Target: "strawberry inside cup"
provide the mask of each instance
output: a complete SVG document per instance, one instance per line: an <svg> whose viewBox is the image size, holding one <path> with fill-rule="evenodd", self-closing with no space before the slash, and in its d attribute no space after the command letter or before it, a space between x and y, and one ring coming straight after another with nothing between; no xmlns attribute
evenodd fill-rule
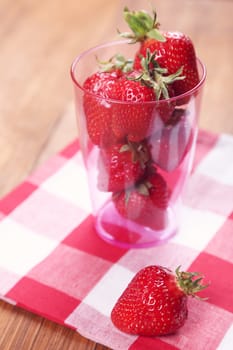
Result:
<svg viewBox="0 0 233 350"><path fill-rule="evenodd" d="M96 229L99 236L107 242L122 248L145 248L156 245L161 244L161 242L165 242L175 235L177 227L174 224L175 219L174 214L170 209L166 210L160 209L153 212L153 217L147 217L148 221L140 222L140 220L130 220L120 214L111 200L109 200L99 212L96 221Z"/></svg>
<svg viewBox="0 0 233 350"><path fill-rule="evenodd" d="M149 163L149 149L147 145L142 143L122 142L104 149L100 149L99 155L98 166L98 188L100 191L115 192L123 190L133 186L134 184L138 182L144 177L148 161Z"/></svg>
<svg viewBox="0 0 233 350"><path fill-rule="evenodd" d="M178 168L193 144L193 139L195 131L192 123L191 122L187 111L182 109L175 109L170 121L162 128L156 132L150 137L148 141L151 152L152 158L155 164L163 170L169 172L173 171Z"/></svg>
<svg viewBox="0 0 233 350"><path fill-rule="evenodd" d="M156 20L138 12L131 13L126 9L124 14L135 31L128 36L128 40L115 41L92 48L84 52L76 58L71 68L71 75L74 87L76 111L80 142L88 184L96 233L108 243L125 248L143 248L163 243L179 232L179 217L181 198L185 184L191 172L198 129L198 121L200 110L201 97L206 75L205 68L197 57L191 41L184 35L175 35L170 32L163 35ZM146 22L141 25L147 32L139 30L133 26L140 24L141 20ZM192 52L192 59L187 58L188 52ZM179 58L175 66L171 61ZM134 33L142 33L138 39Z"/></svg>

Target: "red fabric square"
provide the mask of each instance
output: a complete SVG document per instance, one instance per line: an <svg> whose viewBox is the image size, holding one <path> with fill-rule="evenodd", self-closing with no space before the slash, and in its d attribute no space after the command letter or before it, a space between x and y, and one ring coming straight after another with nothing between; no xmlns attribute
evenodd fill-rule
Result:
<svg viewBox="0 0 233 350"><path fill-rule="evenodd" d="M76 228L64 239L62 243L66 244L94 255L100 257L109 261L114 262L118 261L128 250L122 248L116 247L105 242L98 236L94 227L94 218L90 215Z"/></svg>
<svg viewBox="0 0 233 350"><path fill-rule="evenodd" d="M129 348L129 350L170 350L174 350L179 349L173 345L171 345L160 339L155 337L156 338L143 337L139 337Z"/></svg>
<svg viewBox="0 0 233 350"><path fill-rule="evenodd" d="M80 303L80 300L76 299L53 288L40 283L34 280L27 277L23 277L5 296L11 299L17 301L17 305L26 309L30 311L34 312L55 322L63 324L65 320Z"/></svg>
<svg viewBox="0 0 233 350"><path fill-rule="evenodd" d="M17 187L2 199L0 201L0 211L6 215L7 215L11 212L21 203L35 191L38 187L35 185L29 182L26 181Z"/></svg>
<svg viewBox="0 0 233 350"><path fill-rule="evenodd" d="M28 276L42 283L57 289L77 299L82 300L106 273L111 266L110 262L91 255L82 251L63 244L60 244L49 256L36 266L29 272Z"/></svg>
<svg viewBox="0 0 233 350"><path fill-rule="evenodd" d="M202 273L205 277L205 282L210 282L209 287L200 293L200 296L208 297L208 302L218 306L233 313L233 278L232 280L233 272L233 264L211 254L204 252L202 252L191 265L189 269L191 271L197 271Z"/></svg>
<svg viewBox="0 0 233 350"><path fill-rule="evenodd" d="M6 216L2 213L0 212L0 223Z"/></svg>
<svg viewBox="0 0 233 350"><path fill-rule="evenodd" d="M79 147L80 148L78 139L74 141L66 147L60 152L60 156L61 155L69 159L70 158L71 158L79 151Z"/></svg>

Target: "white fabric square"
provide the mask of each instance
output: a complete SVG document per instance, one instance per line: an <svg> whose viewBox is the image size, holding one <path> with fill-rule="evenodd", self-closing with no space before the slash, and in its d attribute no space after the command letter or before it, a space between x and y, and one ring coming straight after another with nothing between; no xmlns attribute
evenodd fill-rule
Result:
<svg viewBox="0 0 233 350"><path fill-rule="evenodd" d="M134 342L137 338L137 336L129 335L125 333L118 330L112 323L110 318L98 312L87 304L81 303L69 316L65 321L65 324L69 325L76 328L79 333L85 337L93 340L98 343L102 344L106 343L106 345L110 346L114 346L114 349L123 350L129 349Z"/></svg>
<svg viewBox="0 0 233 350"><path fill-rule="evenodd" d="M75 205L40 188L33 193L16 208L11 214L11 218L34 232L44 235L52 239L59 240L64 239L67 235L69 233L83 221L89 213L79 208Z"/></svg>
<svg viewBox="0 0 233 350"><path fill-rule="evenodd" d="M186 246L185 249L182 245L172 242L167 242L164 244L158 245L149 249L144 247L144 249L140 248L140 254L138 249L130 249L117 263L135 272L136 273L140 270L149 265L158 265L166 267L174 271L177 267L178 261L184 271L185 270L188 269L191 264L196 258L199 254L199 251Z"/></svg>
<svg viewBox="0 0 233 350"><path fill-rule="evenodd" d="M83 302L94 308L101 313L109 317L111 313L111 311L115 304L117 300L125 289L135 274L132 272L119 265L115 264L106 273L103 277L90 292L84 299Z"/></svg>
<svg viewBox="0 0 233 350"><path fill-rule="evenodd" d="M229 185L233 185L233 152L232 154L233 146L233 137L226 134L222 134L219 138L216 144L207 155L201 163L197 166L196 171L197 172L204 174L209 177L213 178L219 182Z"/></svg>
<svg viewBox="0 0 233 350"><path fill-rule="evenodd" d="M232 350L233 346L233 323L230 328L229 328L220 344L217 348L217 350Z"/></svg>
<svg viewBox="0 0 233 350"><path fill-rule="evenodd" d="M183 205L182 209L180 221L180 228L178 234L172 238L172 241L183 245L188 246L199 251L202 251L220 228L222 226L226 219L225 217L207 210L202 210L194 209Z"/></svg>
<svg viewBox="0 0 233 350"><path fill-rule="evenodd" d="M8 218L1 222L0 243L0 266L9 270L19 275L23 276L33 267L51 253L58 243L43 236L38 235L15 222Z"/></svg>
<svg viewBox="0 0 233 350"><path fill-rule="evenodd" d="M52 176L40 186L45 189L49 192L53 193L67 200L76 205L80 208L89 212L91 211L90 194L87 183L87 177L85 169L83 163L80 151L77 155L70 160L59 170Z"/></svg>
<svg viewBox="0 0 233 350"><path fill-rule="evenodd" d="M16 304L17 306L17 302L4 296L1 296L1 300L6 302L7 303L8 303L15 306Z"/></svg>
<svg viewBox="0 0 233 350"><path fill-rule="evenodd" d="M1 279L0 286L0 290L1 300L6 293L22 278L22 276L20 276L11 271L7 270L4 268L0 267L0 273Z"/></svg>

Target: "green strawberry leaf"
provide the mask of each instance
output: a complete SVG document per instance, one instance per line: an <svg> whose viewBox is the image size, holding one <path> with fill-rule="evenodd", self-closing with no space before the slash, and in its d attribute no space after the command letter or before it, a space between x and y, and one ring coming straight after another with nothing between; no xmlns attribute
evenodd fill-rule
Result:
<svg viewBox="0 0 233 350"><path fill-rule="evenodd" d="M166 40L166 39L162 33L156 28L154 28L148 32L147 33L147 37L150 38L154 39L161 42L165 42Z"/></svg>
<svg viewBox="0 0 233 350"><path fill-rule="evenodd" d="M178 266L176 270L175 269L176 275L176 280L178 285L183 291L186 295L190 295L201 300L206 300L206 298L202 298L197 296L196 293L208 287L210 285L208 284L206 285L202 284L203 278L203 276L200 277L195 279L195 277L200 276L200 273L196 272L188 272L180 271L181 266Z"/></svg>
<svg viewBox="0 0 233 350"><path fill-rule="evenodd" d="M169 84L173 83L175 81L180 80L184 80L185 78L186 77L181 75L183 71L183 66L181 67L174 73L169 75L170 76L163 77L163 79L164 83Z"/></svg>
<svg viewBox="0 0 233 350"><path fill-rule="evenodd" d="M96 59L99 65L102 72L110 72L114 69L119 69L125 73L132 71L133 67L133 59L126 59L123 55L119 54L117 54L113 56L107 61L100 61L96 55Z"/></svg>
<svg viewBox="0 0 233 350"><path fill-rule="evenodd" d="M147 12L143 10L135 11L131 11L125 6L123 13L124 18L132 32L133 33L120 33L121 36L126 38L131 39L131 43L135 43L135 42L144 40L146 37L155 39L162 42L167 41L163 35L159 30L159 24L157 21L157 15L155 11L153 11L153 17Z"/></svg>
<svg viewBox="0 0 233 350"><path fill-rule="evenodd" d="M144 11L132 11L131 13L127 7L125 7L124 12L124 18L125 20L128 24L130 28L137 38L141 38L144 37L147 32L152 28L153 28L153 19Z"/></svg>

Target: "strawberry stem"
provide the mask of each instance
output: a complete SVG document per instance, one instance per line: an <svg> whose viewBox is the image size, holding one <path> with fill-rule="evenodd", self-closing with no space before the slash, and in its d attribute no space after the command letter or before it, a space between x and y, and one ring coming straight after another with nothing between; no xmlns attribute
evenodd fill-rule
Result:
<svg viewBox="0 0 233 350"><path fill-rule="evenodd" d="M100 61L97 56L96 58L102 72L110 72L115 69L118 69L125 73L130 72L133 70L133 59L126 59L123 55L117 54L113 56L107 61Z"/></svg>
<svg viewBox="0 0 233 350"><path fill-rule="evenodd" d="M196 295L196 293L197 293L204 289L208 287L210 285L204 285L202 284L203 278L204 277L199 275L201 274L197 272L188 272L180 271L181 266L178 266L176 270L175 269L176 277L176 278L178 285L186 295L190 295L198 299L204 300L207 298L201 298ZM198 278L196 277L201 276Z"/></svg>
<svg viewBox="0 0 233 350"><path fill-rule="evenodd" d="M119 151L120 153L127 152L131 152L132 156L132 162L134 163L139 162L140 165L142 169L145 169L148 162L150 158L148 149L141 143L134 142L128 141L128 142L122 145Z"/></svg>
<svg viewBox="0 0 233 350"><path fill-rule="evenodd" d="M141 64L143 71L139 76L128 79L140 81L144 85L153 88L157 100L162 98L169 99L168 86L178 80L182 80L186 77L181 76L183 70L183 66L179 69L173 74L167 76L168 71L166 68L162 68L159 64L156 59L156 51L152 53L147 48L146 57L141 57Z"/></svg>
<svg viewBox="0 0 233 350"><path fill-rule="evenodd" d="M162 42L166 41L165 37L162 34L159 30L159 24L157 20L157 15L155 10L153 10L153 18L150 14L143 10L137 11L131 11L125 6L123 13L124 18L127 23L131 29L132 33L124 32L126 33L120 33L121 36L132 40L132 44L139 41L143 41L147 37L155 39Z"/></svg>

